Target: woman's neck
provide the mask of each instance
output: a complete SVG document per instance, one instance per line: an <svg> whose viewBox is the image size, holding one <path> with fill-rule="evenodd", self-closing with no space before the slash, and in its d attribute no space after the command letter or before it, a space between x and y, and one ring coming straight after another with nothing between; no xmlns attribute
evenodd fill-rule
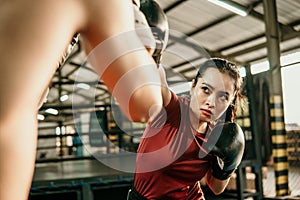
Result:
<svg viewBox="0 0 300 200"><path fill-rule="evenodd" d="M196 128L197 132L204 134L205 134L207 129L208 123L206 122L201 122L203 123L199 123L197 130Z"/></svg>
<svg viewBox="0 0 300 200"><path fill-rule="evenodd" d="M204 134L206 131L207 130L208 122L199 121L201 120L195 116L191 111L190 113L190 122L193 128L198 132Z"/></svg>

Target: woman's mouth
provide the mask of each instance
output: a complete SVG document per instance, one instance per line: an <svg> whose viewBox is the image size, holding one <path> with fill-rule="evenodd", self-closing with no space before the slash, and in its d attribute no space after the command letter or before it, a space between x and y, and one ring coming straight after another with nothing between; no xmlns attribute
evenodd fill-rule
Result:
<svg viewBox="0 0 300 200"><path fill-rule="evenodd" d="M212 112L209 110L205 109L201 109L202 113L206 116L211 117L212 116Z"/></svg>

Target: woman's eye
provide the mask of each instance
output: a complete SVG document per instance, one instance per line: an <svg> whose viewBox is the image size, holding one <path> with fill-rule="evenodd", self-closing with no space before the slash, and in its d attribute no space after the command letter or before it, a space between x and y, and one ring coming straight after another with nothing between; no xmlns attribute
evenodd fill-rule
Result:
<svg viewBox="0 0 300 200"><path fill-rule="evenodd" d="M223 94L219 96L219 99L223 102L229 101L228 100L228 98L226 94Z"/></svg>
<svg viewBox="0 0 300 200"><path fill-rule="evenodd" d="M204 93L209 93L209 88L205 86L202 86L201 88Z"/></svg>

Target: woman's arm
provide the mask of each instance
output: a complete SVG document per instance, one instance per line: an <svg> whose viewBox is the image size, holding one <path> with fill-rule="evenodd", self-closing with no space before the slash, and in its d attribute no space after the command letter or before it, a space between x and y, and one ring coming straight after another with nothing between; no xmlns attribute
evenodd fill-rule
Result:
<svg viewBox="0 0 300 200"><path fill-rule="evenodd" d="M217 195L221 194L225 190L227 185L228 185L230 178L229 178L225 180L220 180L216 178L213 177L211 173L211 170L209 170L206 174L206 182L209 187L214 194Z"/></svg>
<svg viewBox="0 0 300 200"><path fill-rule="evenodd" d="M161 91L163 100L163 104L164 106L168 105L171 99L171 94L170 89L167 82L165 70L162 65L159 65L158 69L160 77L161 83Z"/></svg>

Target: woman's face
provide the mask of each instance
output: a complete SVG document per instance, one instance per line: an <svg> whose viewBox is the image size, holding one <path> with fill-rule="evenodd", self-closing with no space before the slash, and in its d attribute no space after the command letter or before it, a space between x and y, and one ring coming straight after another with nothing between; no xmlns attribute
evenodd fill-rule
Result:
<svg viewBox="0 0 300 200"><path fill-rule="evenodd" d="M219 72L219 70L214 68L208 68L202 77L198 79L197 85L191 88L191 96L190 109L195 117L199 119L200 122L209 122L218 119L226 110L231 103L234 98L235 94L235 85L234 87L235 82L233 78L231 78L228 74Z"/></svg>

